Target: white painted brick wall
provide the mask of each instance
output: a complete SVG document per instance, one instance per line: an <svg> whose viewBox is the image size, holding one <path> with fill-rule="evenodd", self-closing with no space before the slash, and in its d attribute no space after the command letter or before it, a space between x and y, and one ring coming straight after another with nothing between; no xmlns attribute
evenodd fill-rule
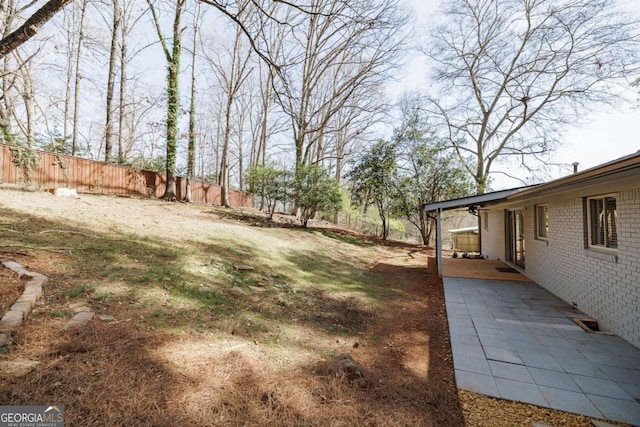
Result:
<svg viewBox="0 0 640 427"><path fill-rule="evenodd" d="M488 214L488 223L485 227L484 220L485 220L484 211L481 211L480 215L481 219L481 231L482 245L481 252L485 259L496 260L496 259L505 260L505 238L504 234L505 229L504 214L504 210L492 210L487 212Z"/></svg>
<svg viewBox="0 0 640 427"><path fill-rule="evenodd" d="M582 198L578 196L569 199L549 201L549 241L536 240L534 232L534 205L527 206L525 213L526 259L526 274L539 284L569 303L576 303L579 310L598 320L600 327L605 330L614 332L636 346L640 347L640 188L618 191L617 201L618 219L618 244L617 263L611 255L584 248L584 219Z"/></svg>

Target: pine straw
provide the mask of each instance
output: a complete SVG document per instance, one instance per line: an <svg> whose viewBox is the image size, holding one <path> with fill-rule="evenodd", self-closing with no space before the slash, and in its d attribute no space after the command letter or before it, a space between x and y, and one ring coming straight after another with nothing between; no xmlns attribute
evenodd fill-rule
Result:
<svg viewBox="0 0 640 427"><path fill-rule="evenodd" d="M241 425L252 426L446 426L448 419L460 419L454 414L439 413L439 408L457 407L456 403L442 400L455 398L454 394L441 392L444 388L404 372L380 372L375 366L362 368L363 376L356 381L321 368L325 362L316 360L308 366L288 371L269 369L263 361L263 352L258 345L250 344L231 351L223 350L234 346L232 342L212 346L200 336L167 336L131 323L109 324L94 320L81 330L61 333L59 328L46 327L37 332L39 322L34 319L31 332L31 349L38 348L38 354L20 354L25 342L19 343L13 358L35 358L46 361L26 376L2 378L0 402L16 405L49 404L65 404L66 426L237 426Z"/></svg>
<svg viewBox="0 0 640 427"><path fill-rule="evenodd" d="M536 424L541 425L548 425L558 427L593 427L592 419L587 417L532 405L494 398L467 391L460 390L459 395L465 416L465 427L497 427L530 426ZM607 426L631 427L625 424L606 421Z"/></svg>
<svg viewBox="0 0 640 427"><path fill-rule="evenodd" d="M8 311L11 306L20 296L24 287L24 285L22 281L18 279L17 275L10 270L0 267L0 318ZM0 257L0 262L4 261Z"/></svg>

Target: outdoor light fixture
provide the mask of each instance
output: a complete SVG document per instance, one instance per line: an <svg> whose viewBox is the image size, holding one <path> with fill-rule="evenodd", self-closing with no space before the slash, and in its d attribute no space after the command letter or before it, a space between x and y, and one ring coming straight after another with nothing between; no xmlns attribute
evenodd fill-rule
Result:
<svg viewBox="0 0 640 427"><path fill-rule="evenodd" d="M475 205L469 205L468 208L468 212L473 215L476 215L477 213L477 206Z"/></svg>

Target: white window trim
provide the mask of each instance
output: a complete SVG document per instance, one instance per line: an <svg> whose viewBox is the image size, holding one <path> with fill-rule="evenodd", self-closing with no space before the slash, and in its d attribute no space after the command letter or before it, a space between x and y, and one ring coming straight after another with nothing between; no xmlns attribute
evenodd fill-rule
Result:
<svg viewBox="0 0 640 427"><path fill-rule="evenodd" d="M604 199L608 197L616 199L616 212L618 207L619 195L618 193L609 193L607 194L598 195L590 196L586 197L587 223L587 241L588 249L596 251L603 252L611 254L619 254L619 248L612 248L601 245L592 245L592 233L591 210L591 206L590 201L593 200Z"/></svg>
<svg viewBox="0 0 640 427"><path fill-rule="evenodd" d="M546 232L546 236L540 235L540 222L539 207L546 207L547 218L547 222L548 220L549 205L546 203L542 203L534 205L535 225L535 229L536 239L546 241L548 241L549 237L549 231L548 227L545 227Z"/></svg>

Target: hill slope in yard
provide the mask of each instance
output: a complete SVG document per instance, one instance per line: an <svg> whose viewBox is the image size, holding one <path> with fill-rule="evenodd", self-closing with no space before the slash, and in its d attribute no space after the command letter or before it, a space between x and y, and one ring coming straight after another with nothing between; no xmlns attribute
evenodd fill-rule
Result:
<svg viewBox="0 0 640 427"><path fill-rule="evenodd" d="M463 426L462 414L455 389L441 286L432 269L429 249L414 246L374 244L341 231L272 226L260 213L146 200L91 196L74 199L55 198L46 194L0 190L1 261L12 259L49 277L43 299L18 331L5 362L32 362L30 371L19 375L2 374L0 405L64 404L67 425L257 426L280 425ZM81 329L62 331L64 325L80 307L89 307L97 316Z"/></svg>

